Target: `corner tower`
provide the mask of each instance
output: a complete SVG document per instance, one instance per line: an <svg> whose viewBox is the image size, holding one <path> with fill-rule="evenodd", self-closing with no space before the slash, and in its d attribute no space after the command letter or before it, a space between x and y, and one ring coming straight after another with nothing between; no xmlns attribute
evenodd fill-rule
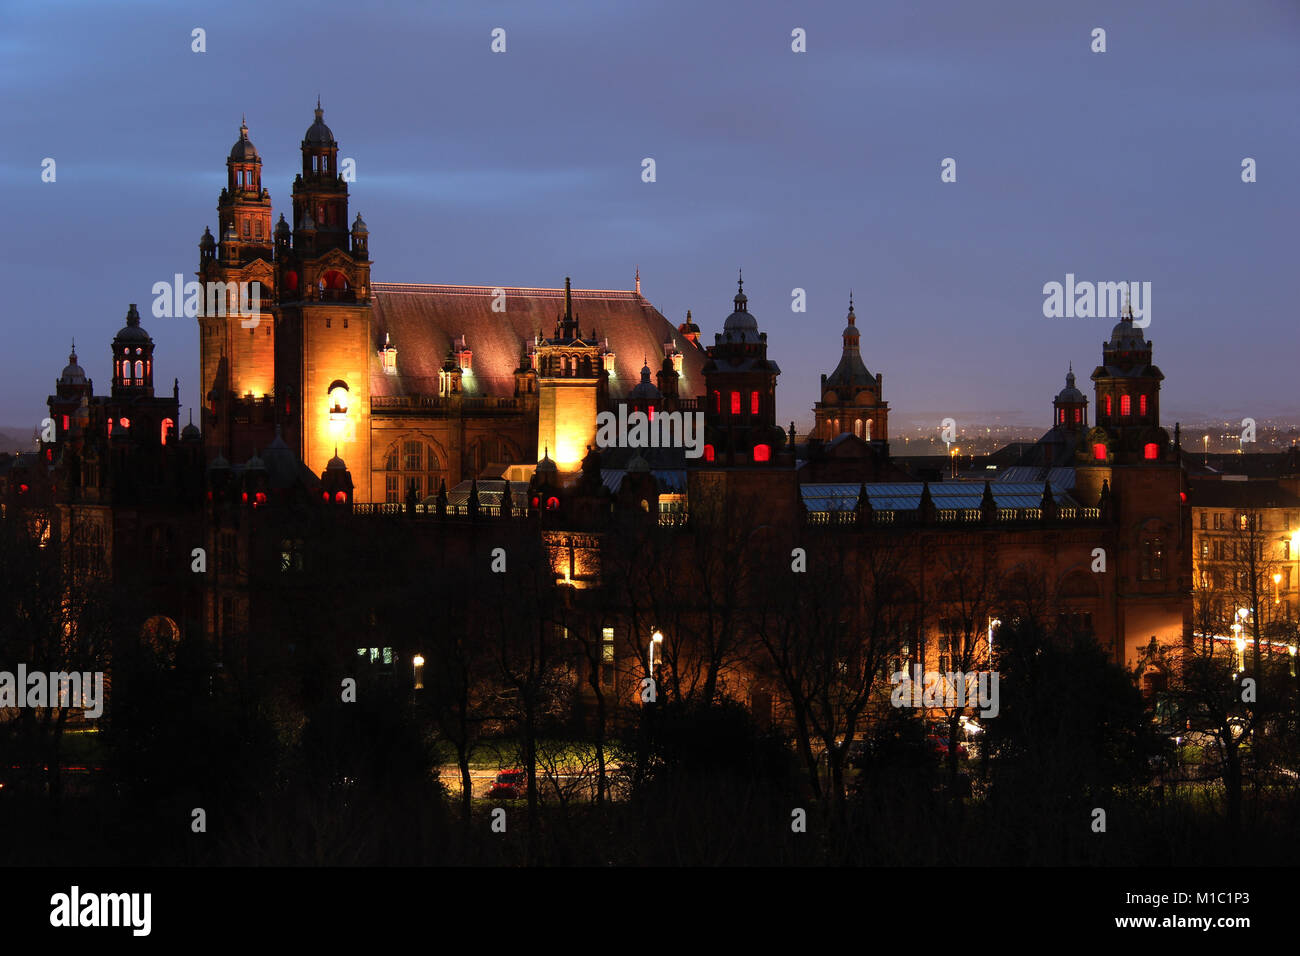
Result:
<svg viewBox="0 0 1300 956"><path fill-rule="evenodd" d="M849 432L866 441L886 444L888 440L888 404L882 399L883 379L879 373L873 377L862 360L852 294L850 293L847 324L842 334L843 349L840 361L832 374L821 376L821 400L814 405L815 424L813 436L824 441L830 441L842 433Z"/></svg>
<svg viewBox="0 0 1300 956"><path fill-rule="evenodd" d="M274 438L273 406L275 387L275 324L272 311L275 287L270 194L261 181L262 160L249 138L247 124L241 121L240 135L227 157L227 186L219 193L217 239L206 227L200 241L198 313L200 347L201 417L206 456L242 460Z"/></svg>

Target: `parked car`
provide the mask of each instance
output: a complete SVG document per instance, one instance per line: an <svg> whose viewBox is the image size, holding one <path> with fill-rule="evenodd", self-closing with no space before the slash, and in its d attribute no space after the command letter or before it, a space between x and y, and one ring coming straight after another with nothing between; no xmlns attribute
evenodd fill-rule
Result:
<svg viewBox="0 0 1300 956"><path fill-rule="evenodd" d="M948 737L935 735L927 735L926 740L936 755L946 757L949 753L950 741ZM967 757L967 749L962 743L958 742L956 746L958 757Z"/></svg>
<svg viewBox="0 0 1300 956"><path fill-rule="evenodd" d="M499 772L487 795L492 798L516 799L525 797L527 787L527 775L525 770L512 769Z"/></svg>

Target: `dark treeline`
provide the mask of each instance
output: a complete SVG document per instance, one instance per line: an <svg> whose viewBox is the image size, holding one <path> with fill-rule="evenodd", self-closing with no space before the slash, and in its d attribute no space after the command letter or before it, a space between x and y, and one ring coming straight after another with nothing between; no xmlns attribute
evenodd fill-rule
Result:
<svg viewBox="0 0 1300 956"><path fill-rule="evenodd" d="M481 527L452 541L430 541L428 529L397 515L359 537L354 526L318 522L291 529L296 557L248 569L258 585L236 640L213 644L148 627L119 585L70 576L36 530L0 521L0 669L109 670L111 705L97 722L78 721L71 708L6 710L0 730L0 860L7 864L894 865L1287 863L1300 843L1296 718L1300 689L1286 656L1260 662L1254 700L1242 701L1241 673L1215 648L1187 647L1179 660L1153 647L1149 662L1166 676L1159 693L1143 697L1136 676L1053 614L1053 597L1034 583L959 557L941 568L944 607L934 608L907 583L918 554L906 536L867 544L835 530L795 542L776 530L757 537L706 515L687 532L630 516L606 535L618 548L524 524ZM936 754L931 720L890 704L890 673L904 660L939 668L918 636L929 628L941 632L949 667L1000 673L1000 714L984 722L977 755ZM484 768L522 768L527 782L517 799L482 799ZM992 658L973 638L995 610L1003 619ZM563 566L597 588L556 587ZM804 548L807 570L793 571L791 544ZM1195 732L1195 757L1171 738ZM960 713L942 715L955 741Z"/></svg>

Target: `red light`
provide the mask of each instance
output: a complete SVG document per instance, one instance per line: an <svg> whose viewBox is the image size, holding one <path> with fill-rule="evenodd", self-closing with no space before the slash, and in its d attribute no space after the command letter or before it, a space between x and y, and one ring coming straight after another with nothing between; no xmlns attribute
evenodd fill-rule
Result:
<svg viewBox="0 0 1300 956"><path fill-rule="evenodd" d="M327 492L323 492L322 495L323 500L327 502L329 501L329 493Z"/></svg>
<svg viewBox="0 0 1300 956"><path fill-rule="evenodd" d="M732 391L730 399L731 413L733 415L739 415L741 398L739 391Z"/></svg>
<svg viewBox="0 0 1300 956"><path fill-rule="evenodd" d="M124 417L119 420L119 426L125 429L130 427L130 422L129 418Z"/></svg>
<svg viewBox="0 0 1300 956"><path fill-rule="evenodd" d="M770 460L770 454L771 450L770 445L764 444L760 444L753 447L753 458L755 462L765 462Z"/></svg>
<svg viewBox="0 0 1300 956"><path fill-rule="evenodd" d="M1106 460L1106 445L1099 443L1093 445L1093 451L1095 460L1102 461Z"/></svg>
<svg viewBox="0 0 1300 956"><path fill-rule="evenodd" d="M713 392L715 403L715 412L720 414L721 408L721 401L720 392L716 390Z"/></svg>
<svg viewBox="0 0 1300 956"><path fill-rule="evenodd" d="M758 392L751 392L751 415L759 415L759 409L760 401Z"/></svg>
<svg viewBox="0 0 1300 956"><path fill-rule="evenodd" d="M1157 443L1147 443L1144 447L1144 458L1148 460L1154 460L1158 458L1159 449Z"/></svg>
<svg viewBox="0 0 1300 956"><path fill-rule="evenodd" d="M1121 417L1129 417L1131 413L1131 397L1128 395L1123 395L1120 400L1121 410Z"/></svg>
<svg viewBox="0 0 1300 956"><path fill-rule="evenodd" d="M213 493L210 489L206 494L208 502L213 500Z"/></svg>
<svg viewBox="0 0 1300 956"><path fill-rule="evenodd" d="M249 496L247 492L243 492L242 495L242 502L247 503Z"/></svg>
<svg viewBox="0 0 1300 956"><path fill-rule="evenodd" d="M347 497L345 492L341 491L336 493L335 498L336 503L346 503Z"/></svg>
<svg viewBox="0 0 1300 956"><path fill-rule="evenodd" d="M706 444L704 447L704 457L706 461L713 462L715 459L715 450L713 444Z"/></svg>
<svg viewBox="0 0 1300 956"><path fill-rule="evenodd" d="M1187 496L1186 492L1180 492L1180 501L1185 504L1187 500Z"/></svg>
<svg viewBox="0 0 1300 956"><path fill-rule="evenodd" d="M62 415L62 426L65 431L69 428L69 415Z"/></svg>
<svg viewBox="0 0 1300 956"><path fill-rule="evenodd" d="M560 506L559 498L552 496L547 499L546 506L548 510L558 510Z"/></svg>
<svg viewBox="0 0 1300 956"><path fill-rule="evenodd" d="M1140 415L1145 416L1147 413L1147 396L1144 394L1139 397Z"/></svg>
<svg viewBox="0 0 1300 956"><path fill-rule="evenodd" d="M29 490L29 486L26 484L19 484L19 494L26 494Z"/></svg>
<svg viewBox="0 0 1300 956"><path fill-rule="evenodd" d="M255 507L259 505L265 504L267 500L267 495L263 492L257 492L255 495Z"/></svg>
<svg viewBox="0 0 1300 956"><path fill-rule="evenodd" d="M539 506L539 502L540 500L538 496L534 496L531 500L531 507L536 510Z"/></svg>

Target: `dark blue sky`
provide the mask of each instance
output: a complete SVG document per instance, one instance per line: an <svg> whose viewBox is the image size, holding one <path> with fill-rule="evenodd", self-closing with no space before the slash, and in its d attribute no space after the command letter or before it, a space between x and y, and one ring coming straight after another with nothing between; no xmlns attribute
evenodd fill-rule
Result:
<svg viewBox="0 0 1300 956"><path fill-rule="evenodd" d="M1165 372L1164 417L1300 415L1296 284L1300 194L1300 5L1294 0L1224 2L785 2L251 3L113 2L2 3L0 81L6 117L0 160L8 348L0 383L0 425L37 421L75 335L82 362L102 393L109 386L108 345L133 300L157 343L157 381L181 378L183 403L197 401L196 321L148 317L152 283L196 270L198 236L215 222L225 160L245 112L279 218L318 93L343 155L357 161L351 208L368 221L375 281L531 285L630 288L639 263L645 295L675 324L691 308L709 343L731 308L737 266L744 266L750 305L783 372L778 388L780 419L809 422L819 375L837 364L849 288L854 289L867 367L882 374L895 422L923 416L1049 422L1050 402L1071 360L1085 383L1114 320L1043 318L1044 282L1150 280L1155 358ZM1090 53L1091 29L1106 28L1108 53ZM1242 157L1258 161L1258 183L1241 183ZM492 28L507 30L507 53L489 52ZM792 28L806 29L808 53L790 52ZM808 313L791 313L792 288L807 290ZM944 157L957 159L957 183L939 182ZM207 53L191 53L192 28L207 30ZM41 183L42 158L57 160L57 183ZM641 182L642 157L656 159L658 182Z"/></svg>

